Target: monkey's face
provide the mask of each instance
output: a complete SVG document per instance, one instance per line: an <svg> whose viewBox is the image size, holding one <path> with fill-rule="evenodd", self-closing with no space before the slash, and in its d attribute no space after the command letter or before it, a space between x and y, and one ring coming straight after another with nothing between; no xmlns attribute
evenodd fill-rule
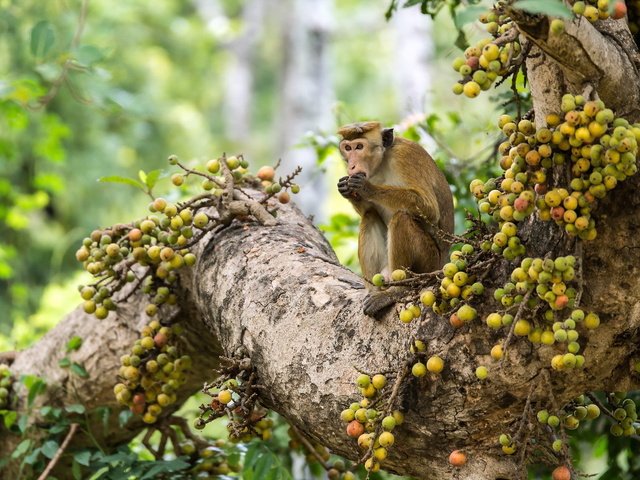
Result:
<svg viewBox="0 0 640 480"><path fill-rule="evenodd" d="M383 146L373 143L365 138L358 138L351 140L342 140L340 143L340 150L343 157L347 163L347 174L351 176L361 173L366 177L370 177L377 169L383 157Z"/></svg>

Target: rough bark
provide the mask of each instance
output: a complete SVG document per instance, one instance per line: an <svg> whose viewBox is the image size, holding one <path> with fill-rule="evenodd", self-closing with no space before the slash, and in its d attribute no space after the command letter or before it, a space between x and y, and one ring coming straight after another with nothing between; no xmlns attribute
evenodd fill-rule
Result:
<svg viewBox="0 0 640 480"><path fill-rule="evenodd" d="M489 364L489 351L499 337L477 323L456 332L443 317L428 316L422 321L403 326L392 311L377 323L360 312L365 294L360 278L340 266L325 239L295 207L283 206L274 227L236 221L201 244L197 266L182 278L181 312L195 368L181 395L182 399L211 377L219 353L250 357L264 389L260 399L310 436L353 460L362 455L346 434L338 413L358 397L352 382L358 370L372 373L397 371L406 360L412 335L427 339L429 354L439 354L447 364L441 376L408 380L399 395L407 421L399 428L385 468L424 479L450 478L453 472L446 459L452 449L465 449L470 460L461 473L464 479L520 479L525 475L520 456L503 456L495 439L502 431L518 431L526 407L561 406L584 391L638 390L640 378L632 373L632 364L640 358L640 199L637 176L612 193L597 212L599 238L583 247L583 306L600 313L603 321L599 329L586 335L584 370L558 373L547 368L555 347L533 345L527 341L514 339L503 362L484 383L477 380L473 372L478 364ZM143 319L139 300L130 302L115 315L100 323L76 311L58 325L33 348L18 354L12 368L17 374L30 373L45 377L50 387L39 401L46 404L83 403L89 408L105 405L116 408L111 392L119 355L126 353ZM564 75L563 67L550 55L530 59L528 66L537 115L557 109L557 94L585 86ZM81 335L85 342L73 359L84 363L90 374L88 381L71 377L57 367L63 346L71 335ZM609 82L620 81L617 70L613 80L605 67L596 88L600 96L637 120L638 107L612 95ZM638 79L626 53L603 58L620 63L631 96L638 92ZM143 426L136 424L100 440L109 446L127 440ZM553 229L536 225L530 240L552 248ZM543 34L531 29L529 17L521 29L545 52ZM1 432L2 451L9 451L16 438ZM79 444L88 440L79 434L74 441Z"/></svg>

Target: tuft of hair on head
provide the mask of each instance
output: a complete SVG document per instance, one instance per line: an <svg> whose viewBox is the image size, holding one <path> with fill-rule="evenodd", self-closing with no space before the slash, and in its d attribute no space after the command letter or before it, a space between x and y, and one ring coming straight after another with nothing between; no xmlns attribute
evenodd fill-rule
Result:
<svg viewBox="0 0 640 480"><path fill-rule="evenodd" d="M337 132L344 140L351 140L357 138L363 137L367 133L374 130L380 130L381 126L380 122L374 121L370 121L368 122L362 122L345 125L339 128Z"/></svg>

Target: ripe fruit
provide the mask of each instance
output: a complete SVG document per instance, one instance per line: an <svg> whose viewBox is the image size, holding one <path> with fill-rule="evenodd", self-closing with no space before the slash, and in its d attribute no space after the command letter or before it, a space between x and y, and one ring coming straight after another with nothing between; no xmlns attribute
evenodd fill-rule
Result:
<svg viewBox="0 0 640 480"><path fill-rule="evenodd" d="M240 161L237 157L233 156L226 158L226 163L229 168L229 169L233 170L239 167L240 165Z"/></svg>
<svg viewBox="0 0 640 480"><path fill-rule="evenodd" d="M366 470L372 472L376 473L375 472L379 471L380 467L380 465L378 461L376 461L373 457L371 458L370 458L366 461L364 466Z"/></svg>
<svg viewBox="0 0 640 480"><path fill-rule="evenodd" d="M206 167L206 168L209 173L216 174L220 169L220 163L218 159L212 159L207 162Z"/></svg>
<svg viewBox="0 0 640 480"><path fill-rule="evenodd" d="M465 465L467 461L467 457L465 453L459 450L453 450L449 456L449 463L455 467L461 467Z"/></svg>
<svg viewBox="0 0 640 480"><path fill-rule="evenodd" d="M567 466L562 465L553 470L552 476L552 480L571 480L571 473Z"/></svg>
<svg viewBox="0 0 640 480"><path fill-rule="evenodd" d="M381 390L386 384L386 378L384 375L380 374L376 374L372 379L372 381L371 381L373 385L377 390Z"/></svg>
<svg viewBox="0 0 640 480"><path fill-rule="evenodd" d="M218 394L217 398L219 402L226 405L227 404L231 402L232 398L232 394L230 390L223 390L218 393Z"/></svg>
<svg viewBox="0 0 640 480"><path fill-rule="evenodd" d="M273 167L269 166L262 166L258 171L256 175L260 180L267 181L271 181L273 180L275 175L275 171Z"/></svg>
<svg viewBox="0 0 640 480"><path fill-rule="evenodd" d="M455 328L459 328L463 326L464 322L460 319L456 313L453 313L450 317L450 324Z"/></svg>
<svg viewBox="0 0 640 480"><path fill-rule="evenodd" d="M422 377L426 374L427 370L426 366L422 363L420 362L416 362L412 367L412 374L416 377Z"/></svg>
<svg viewBox="0 0 640 480"><path fill-rule="evenodd" d="M399 316L400 320L404 323L409 323L414 319L414 315L412 311L408 309L404 309L400 311Z"/></svg>
<svg viewBox="0 0 640 480"><path fill-rule="evenodd" d="M393 434L391 432L385 431L386 432L382 432L378 438L378 440L381 446L386 448L391 446L394 444L395 438Z"/></svg>
<svg viewBox="0 0 640 480"><path fill-rule="evenodd" d="M362 374L357 377L356 382L357 386L361 388L365 388L369 386L371 382L371 378L367 375L366 374Z"/></svg>
<svg viewBox="0 0 640 480"><path fill-rule="evenodd" d="M184 179L183 175L176 173L171 176L171 180L174 185L176 186L180 186L184 183Z"/></svg>
<svg viewBox="0 0 640 480"><path fill-rule="evenodd" d="M553 19L550 25L550 29L551 33L555 35L559 35L564 32L565 27L564 22L560 19Z"/></svg>
<svg viewBox="0 0 640 480"><path fill-rule="evenodd" d="M353 420L348 424L346 429L347 435L353 438L357 438L361 436L364 432L364 427L361 423L356 420Z"/></svg>
<svg viewBox="0 0 640 480"><path fill-rule="evenodd" d="M625 1L618 0L615 4L613 14L611 15L613 19L620 19L626 16L627 12L627 8L625 2Z"/></svg>
<svg viewBox="0 0 640 480"><path fill-rule="evenodd" d="M396 421L394 417L392 416L387 416L383 418L382 423L382 428L387 431L391 431L396 425Z"/></svg>
<svg viewBox="0 0 640 480"><path fill-rule="evenodd" d="M593 329L597 328L600 324L600 320L597 314L596 314L592 312L592 313L587 314L584 319L584 324L587 329Z"/></svg>
<svg viewBox="0 0 640 480"><path fill-rule="evenodd" d="M394 281L400 281L406 279L406 273L404 270L398 269L393 271L391 275L391 279Z"/></svg>
<svg viewBox="0 0 640 480"><path fill-rule="evenodd" d="M491 357L495 360L499 360L502 359L503 355L503 350L502 346L498 344L493 347L492 348L490 353Z"/></svg>
<svg viewBox="0 0 640 480"><path fill-rule="evenodd" d="M463 92L466 96L470 98L474 98L478 96L479 95L481 91L481 87L480 86L477 82L473 81L470 81L465 84L463 88Z"/></svg>
<svg viewBox="0 0 640 480"><path fill-rule="evenodd" d="M198 228L204 228L207 224L209 221L209 219L206 213L202 212L198 212L193 218L193 224Z"/></svg>
<svg viewBox="0 0 640 480"><path fill-rule="evenodd" d="M278 201L283 204L286 204L290 202L290 196L288 192L284 191L282 191L278 196Z"/></svg>
<svg viewBox="0 0 640 480"><path fill-rule="evenodd" d="M433 356L428 359L426 366L427 370L433 373L437 374L441 373L444 367L444 360L438 356Z"/></svg>
<svg viewBox="0 0 640 480"><path fill-rule="evenodd" d="M464 305L458 309L457 314L461 321L466 323L467 322L472 321L477 315L477 314L476 310L468 305Z"/></svg>

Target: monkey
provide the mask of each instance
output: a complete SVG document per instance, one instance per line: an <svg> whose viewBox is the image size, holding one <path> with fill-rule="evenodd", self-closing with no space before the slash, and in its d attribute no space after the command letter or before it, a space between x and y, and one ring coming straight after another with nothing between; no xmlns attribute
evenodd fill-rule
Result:
<svg viewBox="0 0 640 480"><path fill-rule="evenodd" d="M451 234L454 229L453 198L447 180L425 149L415 142L394 136L393 128L382 128L380 123L372 121L346 125L338 129L338 133L342 138L339 144L340 153L346 162L348 175L339 179L338 190L343 197L349 200L361 218L358 241L358 256L363 276L369 283L375 273L382 273L387 279L395 269L407 269L415 273L433 272L446 262L449 244L439 235L433 235L438 229ZM364 313L374 317L383 309L396 301L399 294L398 289L370 293L364 302Z"/></svg>

